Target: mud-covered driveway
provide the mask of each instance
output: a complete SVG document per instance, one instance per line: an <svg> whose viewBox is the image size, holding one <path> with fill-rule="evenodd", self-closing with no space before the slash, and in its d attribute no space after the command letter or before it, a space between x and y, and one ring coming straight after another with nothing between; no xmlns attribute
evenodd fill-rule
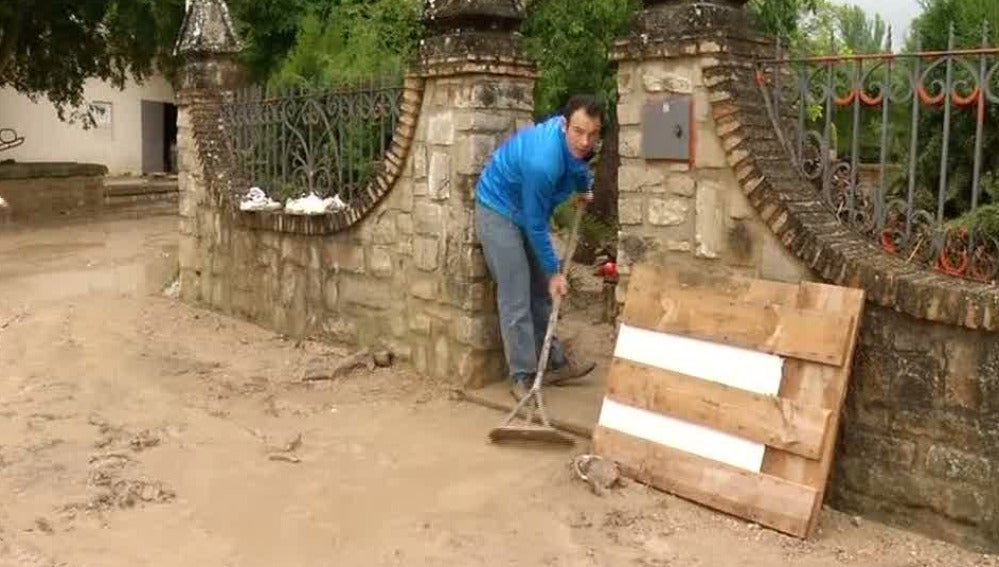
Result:
<svg viewBox="0 0 999 567"><path fill-rule="evenodd" d="M294 343L247 324L181 304L163 292L174 266L176 218L159 217L0 233L0 566L179 566L297 567L394 565L697 566L833 566L999 565L999 561L828 511L820 534L812 543L794 540L631 483L600 498L570 474L570 458L588 448L582 440L573 452L490 447L484 437L502 414L454 400L445 385L431 384L399 368L362 370L335 380L303 381L306 368L335 363L349 353L328 345Z"/></svg>

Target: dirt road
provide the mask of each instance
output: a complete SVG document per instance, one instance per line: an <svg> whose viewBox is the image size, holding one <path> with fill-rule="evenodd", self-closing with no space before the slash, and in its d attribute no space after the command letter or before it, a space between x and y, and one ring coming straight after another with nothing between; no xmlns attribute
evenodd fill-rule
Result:
<svg viewBox="0 0 999 567"><path fill-rule="evenodd" d="M574 451L543 451L492 447L484 439L501 414L453 400L444 385L430 384L401 369L362 370L336 381L302 382L305 367L337 362L347 352L311 342L298 346L262 329L181 304L161 293L175 259L175 219L160 217L0 234L0 566L134 567L143 566L295 567L399 565L522 566L898 566L998 566L998 560L826 511L820 533L813 542L794 540L632 483L600 498L573 477L568 466L572 456L588 448L581 442Z"/></svg>

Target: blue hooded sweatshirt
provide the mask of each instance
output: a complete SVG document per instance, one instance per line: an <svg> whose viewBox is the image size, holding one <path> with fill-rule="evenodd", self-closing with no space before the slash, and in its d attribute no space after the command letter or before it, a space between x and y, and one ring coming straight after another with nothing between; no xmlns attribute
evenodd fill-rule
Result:
<svg viewBox="0 0 999 567"><path fill-rule="evenodd" d="M559 262L552 245L547 225L555 209L575 191L582 192L589 190L593 182L592 175L585 161L575 158L569 150L563 128L565 117L557 116L520 130L498 148L480 175L476 188L476 199L480 204L509 219L524 232L543 269L549 277L558 272Z"/></svg>

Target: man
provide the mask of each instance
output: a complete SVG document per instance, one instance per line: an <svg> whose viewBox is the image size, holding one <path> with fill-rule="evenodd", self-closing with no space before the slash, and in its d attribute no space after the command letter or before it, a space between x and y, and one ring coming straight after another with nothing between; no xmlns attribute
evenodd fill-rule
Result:
<svg viewBox="0 0 999 567"><path fill-rule="evenodd" d="M592 96L578 95L570 99L561 114L521 130L501 145L482 172L476 187L476 232L482 245L487 266L497 285L501 334L511 381L511 391L519 398L526 394L534 379L554 296L564 296L568 291L567 278L559 272L559 263L548 230L549 221L556 207L573 195L577 207L585 206L587 194L593 182L586 160L591 156L602 124L602 107ZM595 363L574 363L568 359L557 339L553 339L544 384L551 385L582 377L594 369Z"/></svg>

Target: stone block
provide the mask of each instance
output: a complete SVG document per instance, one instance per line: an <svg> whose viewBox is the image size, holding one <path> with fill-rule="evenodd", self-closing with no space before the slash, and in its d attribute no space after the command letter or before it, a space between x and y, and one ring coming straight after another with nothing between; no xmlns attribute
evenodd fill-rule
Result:
<svg viewBox="0 0 999 567"><path fill-rule="evenodd" d="M437 237L416 236L413 241L414 263L418 270L430 272L437 270L439 263L439 246Z"/></svg>
<svg viewBox="0 0 999 567"><path fill-rule="evenodd" d="M427 122L427 140L428 144L439 145L450 145L454 143L455 137L455 127L454 112L451 110L440 111L432 112L425 118Z"/></svg>
<svg viewBox="0 0 999 567"><path fill-rule="evenodd" d="M515 127L515 121L513 116L486 112L466 111L458 114L456 118L456 129L461 132L482 132L504 134L511 132Z"/></svg>
<svg viewBox="0 0 999 567"><path fill-rule="evenodd" d="M694 178L691 174L677 173L672 173L666 177L664 186L670 193L681 196L688 197L694 197L696 189L696 182Z"/></svg>
<svg viewBox="0 0 999 567"><path fill-rule="evenodd" d="M433 353L432 368L433 375L438 378L446 378L450 377L450 343L446 336L443 335L438 337L434 343Z"/></svg>
<svg viewBox="0 0 999 567"><path fill-rule="evenodd" d="M438 200L448 199L450 195L451 177L451 162L450 155L443 151L433 151L430 158L429 172L427 180L428 190L428 195L431 199Z"/></svg>
<svg viewBox="0 0 999 567"><path fill-rule="evenodd" d="M753 218L755 213L747 199L741 191L733 190L728 193L726 201L728 208L728 217L735 220L747 220Z"/></svg>
<svg viewBox="0 0 999 567"><path fill-rule="evenodd" d="M354 273L363 273L365 269L365 256L363 247L352 243L341 237L328 237L322 248L322 259L324 268L335 273L343 272Z"/></svg>
<svg viewBox="0 0 999 567"><path fill-rule="evenodd" d="M624 95L620 98L617 107L617 116L618 124L622 126L637 126L641 124L643 109L646 99L638 93L631 93L633 94Z"/></svg>
<svg viewBox="0 0 999 567"><path fill-rule="evenodd" d="M730 168L727 155L722 146L720 139L715 131L713 123L709 124L698 124L697 129L694 161L697 168Z"/></svg>
<svg viewBox="0 0 999 567"><path fill-rule="evenodd" d="M414 312L409 319L409 329L413 332L425 336L430 334L431 330L431 320L427 315L421 312Z"/></svg>
<svg viewBox="0 0 999 567"><path fill-rule="evenodd" d="M427 202L418 202L414 208L413 216L415 233L423 235L434 235L439 234L443 226L443 210L441 205Z"/></svg>
<svg viewBox="0 0 999 567"><path fill-rule="evenodd" d="M412 296L421 299L431 301L435 301L439 300L439 288L438 279L432 275L414 274L410 274L409 279L409 291Z"/></svg>
<svg viewBox="0 0 999 567"><path fill-rule="evenodd" d="M619 133L619 155L623 158L641 158L642 133L638 127L630 127L622 126Z"/></svg>
<svg viewBox="0 0 999 567"><path fill-rule="evenodd" d="M636 63L631 61L622 61L618 63L616 76L619 95L622 99L633 93L635 87L636 67Z"/></svg>
<svg viewBox="0 0 999 567"><path fill-rule="evenodd" d="M421 143L415 143L411 149L411 159L413 163L413 175L415 179L422 179L426 177L428 173L428 168L427 147Z"/></svg>
<svg viewBox="0 0 999 567"><path fill-rule="evenodd" d="M643 223L645 200L641 197L635 197L622 195L619 199L618 210L619 223L622 225L639 225Z"/></svg>
<svg viewBox="0 0 999 567"><path fill-rule="evenodd" d="M338 302L339 298L339 276L328 276L323 285L323 289L324 305L328 311L333 311L337 310L339 306Z"/></svg>
<svg viewBox="0 0 999 567"><path fill-rule="evenodd" d="M333 339L334 341L347 344L356 344L358 341L358 331L356 323L345 316L341 313L330 313L322 320L321 327L323 334Z"/></svg>
<svg viewBox="0 0 999 567"><path fill-rule="evenodd" d="M200 253L201 247L199 243L199 239L189 236L180 236L178 244L178 258L180 269L185 270L199 271L203 269L206 259Z"/></svg>
<svg viewBox="0 0 999 567"><path fill-rule="evenodd" d="M370 273L379 278L390 277L393 273L393 259L388 247L384 246L373 246L368 257L369 267Z"/></svg>
<svg viewBox="0 0 999 567"><path fill-rule="evenodd" d="M690 94L694 93L694 81L691 75L691 68L689 64L684 64L677 61L649 61L641 65L642 85L647 93L661 93Z"/></svg>
<svg viewBox="0 0 999 567"><path fill-rule="evenodd" d="M418 344L413 346L412 353L412 363L415 370L420 373L427 374L429 370L429 364L428 349L425 344Z"/></svg>
<svg viewBox="0 0 999 567"><path fill-rule="evenodd" d="M305 270L297 265L285 263L281 271L280 282L280 305L284 307L304 306L305 300Z"/></svg>
<svg viewBox="0 0 999 567"><path fill-rule="evenodd" d="M479 388L504 379L506 375L504 368L506 363L500 350L481 350L465 346L460 346L455 349L455 362L456 376L460 381L460 385L466 388Z"/></svg>
<svg viewBox="0 0 999 567"><path fill-rule="evenodd" d="M527 112L533 112L533 80L520 80L507 78L501 81L478 81L471 84L467 81L461 84L452 94L449 104L457 108L468 108L484 110L494 112L498 110L517 110Z"/></svg>
<svg viewBox="0 0 999 567"><path fill-rule="evenodd" d="M695 233L696 251L696 256L702 258L717 258L721 251L725 229L725 213L723 203L722 187L714 181L702 180L698 185L696 195Z"/></svg>
<svg viewBox="0 0 999 567"><path fill-rule="evenodd" d="M648 222L654 226L675 226L683 224L687 220L690 207L688 199L678 198L664 198L652 197L648 199Z"/></svg>
<svg viewBox="0 0 999 567"><path fill-rule="evenodd" d="M485 135L473 134L464 137L455 144L455 160L454 169L455 173L469 175L476 175L480 173L496 148L497 144L497 137L493 135Z"/></svg>
<svg viewBox="0 0 999 567"><path fill-rule="evenodd" d="M474 281L448 274L451 276L442 281L441 299L450 305L463 310L476 310L487 309L495 304L495 299L492 293L492 286L483 281Z"/></svg>
<svg viewBox="0 0 999 567"><path fill-rule="evenodd" d="M944 359L946 366L944 380L945 389L944 396L947 406L973 412L980 412L985 388L980 378L979 365L979 348L970 342L958 339L944 342Z"/></svg>
<svg viewBox="0 0 999 567"><path fill-rule="evenodd" d="M376 245L388 245L395 244L399 238L396 226L394 215L388 214L374 214L365 222L361 222L361 236L362 242L369 242Z"/></svg>
<svg viewBox="0 0 999 567"><path fill-rule="evenodd" d="M618 170L618 186L619 192L647 192L652 193L666 191L666 176L660 169L649 165L626 165L622 164Z"/></svg>
<svg viewBox="0 0 999 567"><path fill-rule="evenodd" d="M295 235L285 235L281 245L281 260L286 263L290 263L303 268L309 266L309 256L308 243L302 238Z"/></svg>
<svg viewBox="0 0 999 567"><path fill-rule="evenodd" d="M702 87L695 88L693 103L694 119L697 124L708 127L712 127L713 116L712 115L712 108L707 89Z"/></svg>
<svg viewBox="0 0 999 567"><path fill-rule="evenodd" d="M991 466L989 460L981 456L965 452L942 445L934 445L927 450L926 459L926 469L929 474L941 479L966 482L970 484L985 487L991 483Z"/></svg>
<svg viewBox="0 0 999 567"><path fill-rule="evenodd" d="M397 230L400 235L405 236L412 236L414 228L412 215L407 213L403 213L396 216L396 220Z"/></svg>
<svg viewBox="0 0 999 567"><path fill-rule="evenodd" d="M391 287L390 282L360 277L345 277L340 282L340 298L349 303L373 309L382 310L395 308L396 304Z"/></svg>

